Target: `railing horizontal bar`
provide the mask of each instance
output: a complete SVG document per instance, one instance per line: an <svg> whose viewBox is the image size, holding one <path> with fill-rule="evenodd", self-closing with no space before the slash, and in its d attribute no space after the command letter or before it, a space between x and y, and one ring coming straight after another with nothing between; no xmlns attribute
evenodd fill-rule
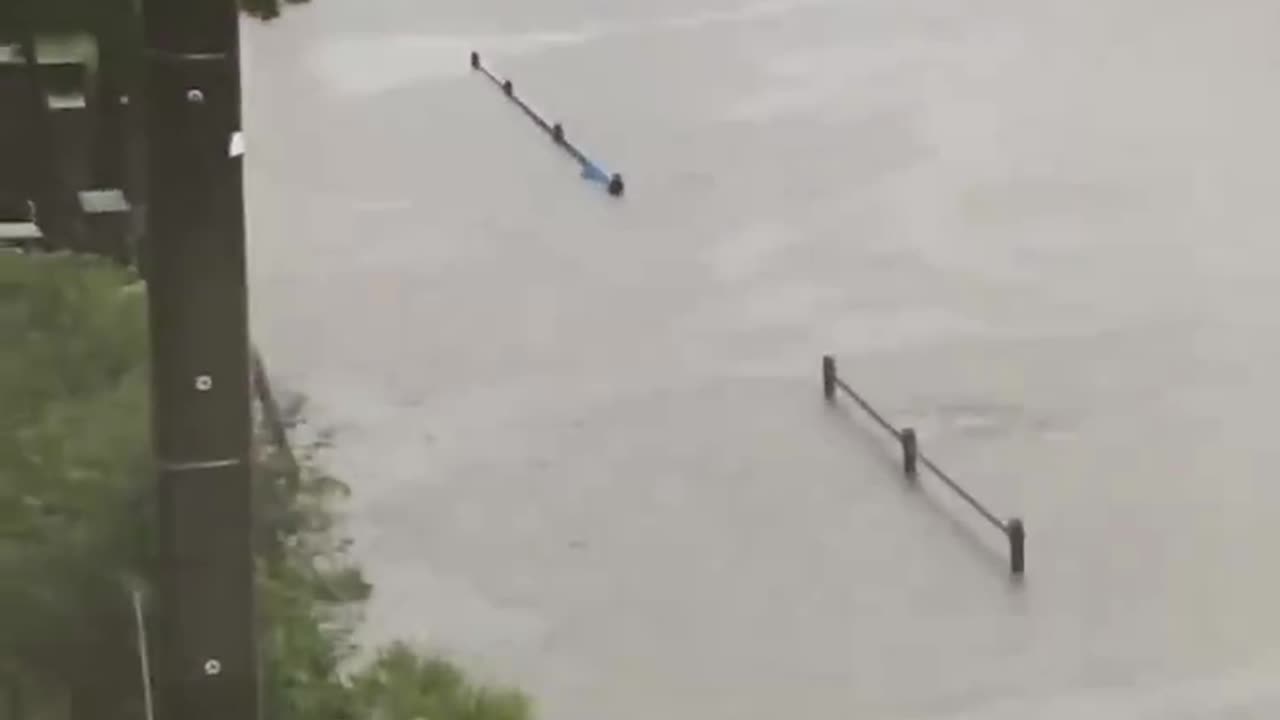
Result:
<svg viewBox="0 0 1280 720"><path fill-rule="evenodd" d="M842 379L837 376L834 383L839 387L862 407L879 425L896 438L901 439L901 432L896 428L883 417L864 399L847 384Z"/></svg>
<svg viewBox="0 0 1280 720"><path fill-rule="evenodd" d="M1007 525L961 486L937 465L921 452L918 456L920 460L928 469L976 510L991 524L1002 532L1007 533ZM874 407L849 386L843 379L836 375L834 379L836 386L840 388L864 410L884 429L894 437L900 440L903 434L873 408Z"/></svg>
<svg viewBox="0 0 1280 720"><path fill-rule="evenodd" d="M919 460L942 481L965 500L990 523L1002 532L1007 532L1007 525L992 513L923 454L919 454Z"/></svg>

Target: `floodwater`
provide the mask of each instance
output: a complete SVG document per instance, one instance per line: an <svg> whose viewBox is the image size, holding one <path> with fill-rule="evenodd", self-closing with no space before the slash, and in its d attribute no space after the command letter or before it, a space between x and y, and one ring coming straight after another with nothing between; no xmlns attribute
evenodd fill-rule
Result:
<svg viewBox="0 0 1280 720"><path fill-rule="evenodd" d="M376 588L367 638L410 637L451 653L487 677L527 687L548 720L855 718L1280 718L1280 450L1271 408L1280 397L1280 262L1276 167L1280 167L1280 4L1266 0L1114 0L1110 2L861 0L547 0L318 0L271 25L246 25L248 166L254 330L279 381L310 396L315 423L338 431L333 467L354 485L349 524ZM923 449L1003 515L1021 514L1028 527L1028 576L1009 581L1002 538L928 479L914 489L899 477L894 446L847 403L829 408L820 398L819 357L835 353L844 377L897 423L918 427ZM627 176L628 197L611 199L467 64L473 48L602 164Z"/></svg>

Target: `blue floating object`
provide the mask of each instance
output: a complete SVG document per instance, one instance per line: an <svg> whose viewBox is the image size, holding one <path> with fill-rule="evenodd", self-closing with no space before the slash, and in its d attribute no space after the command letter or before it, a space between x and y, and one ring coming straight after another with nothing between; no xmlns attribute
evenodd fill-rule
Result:
<svg viewBox="0 0 1280 720"><path fill-rule="evenodd" d="M623 182L620 175L609 173L592 161L564 135L562 125L552 123L515 93L514 86L510 80L500 77L483 64L477 52L471 52L470 57L471 68L479 71L495 85L502 89L507 98L513 102L531 121L551 137L554 142L579 162L582 168L581 178L603 184L611 195L620 196L623 192Z"/></svg>
<svg viewBox="0 0 1280 720"><path fill-rule="evenodd" d="M582 167L582 177L585 179L606 183L609 181L610 177L606 172L590 161L585 161Z"/></svg>

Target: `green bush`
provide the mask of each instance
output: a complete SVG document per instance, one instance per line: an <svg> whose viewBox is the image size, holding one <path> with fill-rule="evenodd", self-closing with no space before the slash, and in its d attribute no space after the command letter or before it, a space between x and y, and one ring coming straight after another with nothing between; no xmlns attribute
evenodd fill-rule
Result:
<svg viewBox="0 0 1280 720"><path fill-rule="evenodd" d="M71 256L0 256L0 529L0 697L16 698L28 718L141 719L131 607L126 582L145 577L153 545L145 292L132 274L102 261ZM255 466L259 543L260 646L264 657L264 704L272 720L417 720L526 720L532 713L525 697L514 691L477 686L447 661L420 655L400 643L377 651L373 660L358 664L354 634L370 587L349 555L350 542L337 531L333 505L350 493L346 484L324 472L315 459L325 439L292 453L272 445L262 427ZM298 422L303 405L295 400L284 412L286 422Z"/></svg>

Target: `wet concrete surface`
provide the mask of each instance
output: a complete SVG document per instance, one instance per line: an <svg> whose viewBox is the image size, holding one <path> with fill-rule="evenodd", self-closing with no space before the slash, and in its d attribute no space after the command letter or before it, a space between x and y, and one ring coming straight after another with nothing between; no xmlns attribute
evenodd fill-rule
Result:
<svg viewBox="0 0 1280 720"><path fill-rule="evenodd" d="M605 8L577 0L543 3L319 0L270 26L246 25L248 160L254 329L279 381L309 395L316 423L338 431L333 467L354 485L349 524L376 587L368 638L413 637L454 654L486 676L523 685L552 720L684 718L1272 718L1280 711L1280 586L1271 402L1280 396L1276 188L1280 9L1272 3L1120 0L1099 8L1047 2L621 2ZM844 377L900 424L917 426L926 451L1002 514L1022 514L1029 528L1027 581L1008 581L1002 539L931 482L913 490L897 476L895 449L847 404L831 409L820 398L819 356L837 354ZM466 62L473 48L629 185L621 202L606 196Z"/></svg>

